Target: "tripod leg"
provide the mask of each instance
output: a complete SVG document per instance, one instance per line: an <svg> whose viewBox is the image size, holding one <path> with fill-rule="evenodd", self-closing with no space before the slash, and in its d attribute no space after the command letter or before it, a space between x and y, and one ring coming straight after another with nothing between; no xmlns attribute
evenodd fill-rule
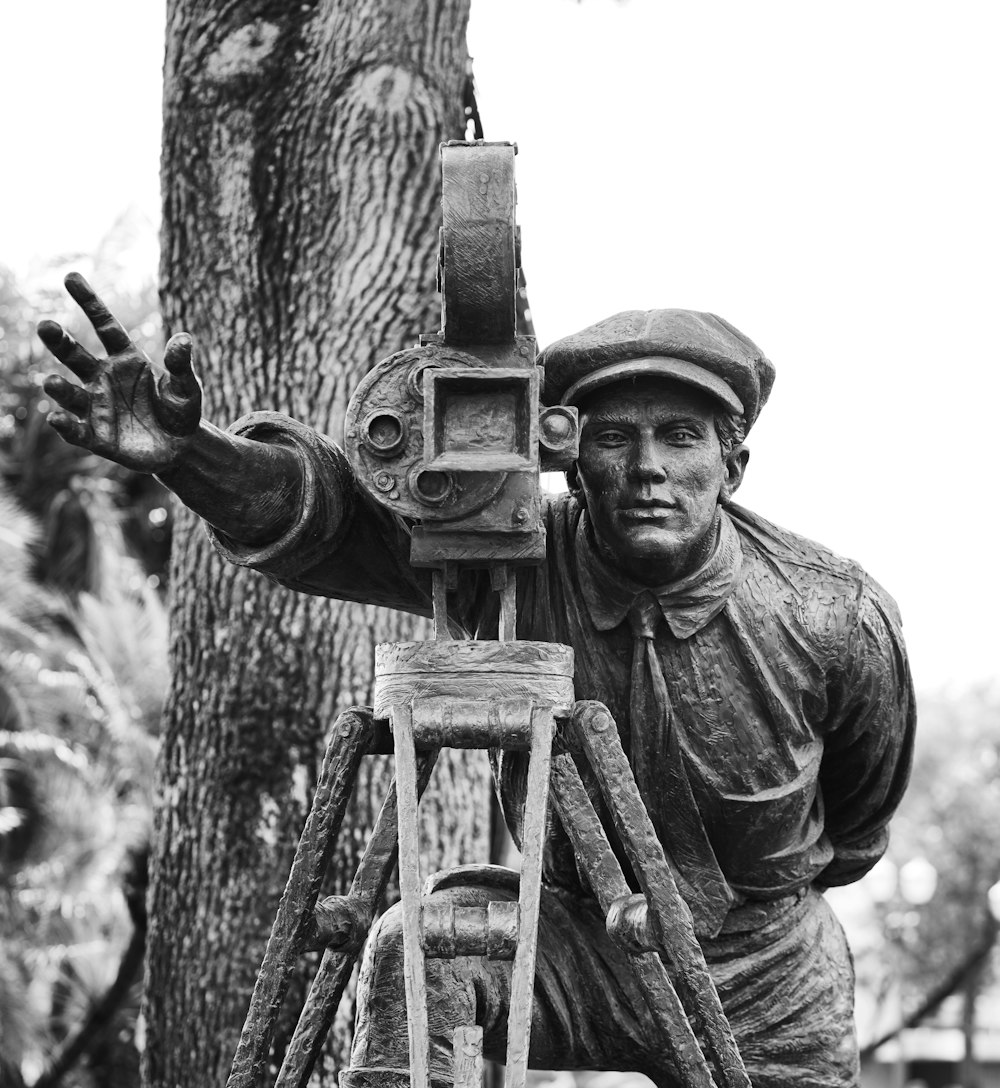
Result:
<svg viewBox="0 0 1000 1088"><path fill-rule="evenodd" d="M404 975L408 1023L411 1088L430 1088L429 1057L429 1035L424 954L421 939L421 887L417 809L416 760L411 707L408 703L391 707L396 763L400 862L399 879L403 913Z"/></svg>
<svg viewBox="0 0 1000 1088"><path fill-rule="evenodd" d="M483 1028L477 1025L458 1027L454 1033L454 1088L482 1088L483 1080Z"/></svg>
<svg viewBox="0 0 1000 1088"><path fill-rule="evenodd" d="M327 949L324 953L275 1083L275 1088L305 1088L328 1033L357 958L357 952ZM357 900L368 916L372 916L386 889L397 855L397 791L393 781L376 821L373 831L351 886L349 897ZM417 794L423 795L439 753L435 750L422 753L417 761Z"/></svg>
<svg viewBox="0 0 1000 1088"><path fill-rule="evenodd" d="M598 778L601 791L646 898L667 955L684 990L687 1002L702 1022L706 1048L724 1088L750 1088L750 1081L696 936L687 905L681 897L654 828L642 800L630 766L619 741L617 727L609 710L602 703L576 703L572 719L575 732Z"/></svg>
<svg viewBox="0 0 1000 1088"><path fill-rule="evenodd" d="M540 902L542 861L548 802L549 780L555 720L550 710L532 707L531 744L522 839L522 860L519 899L518 941L513 968L508 1023L505 1088L524 1088L526 1081L533 1000L537 934Z"/></svg>
<svg viewBox="0 0 1000 1088"><path fill-rule="evenodd" d="M267 945L226 1088L256 1088L266 1069L268 1051L277 1017L288 986L291 966L299 954L302 936L311 923L317 898L354 784L360 762L370 745L372 734L371 712L353 708L338 716L327 749L310 812L294 858Z"/></svg>
<svg viewBox="0 0 1000 1088"><path fill-rule="evenodd" d="M606 916L615 900L631 894L622 869L612 850L571 755L567 752L558 752L552 760L551 787L560 819L587 874L589 882ZM673 1060L686 1088L714 1088L715 1082L683 1007L661 961L655 953L628 956L651 1012L658 1022L669 1056Z"/></svg>

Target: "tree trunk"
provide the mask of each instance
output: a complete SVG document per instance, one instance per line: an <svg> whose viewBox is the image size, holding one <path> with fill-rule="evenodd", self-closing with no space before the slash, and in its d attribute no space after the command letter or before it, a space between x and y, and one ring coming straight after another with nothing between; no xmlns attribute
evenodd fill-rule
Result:
<svg viewBox="0 0 1000 1088"><path fill-rule="evenodd" d="M291 4L169 0L164 93L162 303L168 333L186 329L196 338L209 418L223 425L253 408L281 410L340 440L349 393L370 366L440 325L435 283L440 197L438 142L463 137L468 0L363 0ZM296 595L221 562L192 515L178 518L172 569L172 684L159 772L146 985L144 1083L159 1088L219 1088L225 1081L266 939L304 817L326 731L340 709L369 701L374 643L423 637L423 625L399 613ZM426 865L486 860L489 836L488 771L482 753L440 764L425 804ZM336 858L336 890L345 890L387 781L385 762L366 762L349 833ZM331 1084L348 1026L314 1083ZM293 984L290 1005L303 999L305 972Z"/></svg>

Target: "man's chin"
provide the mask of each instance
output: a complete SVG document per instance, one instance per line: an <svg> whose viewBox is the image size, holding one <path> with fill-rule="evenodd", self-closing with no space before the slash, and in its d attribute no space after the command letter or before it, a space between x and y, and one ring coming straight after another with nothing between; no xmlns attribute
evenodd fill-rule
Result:
<svg viewBox="0 0 1000 1088"><path fill-rule="evenodd" d="M668 564L680 557L687 549L687 542L678 539L676 535L657 527L648 527L634 526L621 534L619 539L612 547L623 558L645 562L660 562Z"/></svg>

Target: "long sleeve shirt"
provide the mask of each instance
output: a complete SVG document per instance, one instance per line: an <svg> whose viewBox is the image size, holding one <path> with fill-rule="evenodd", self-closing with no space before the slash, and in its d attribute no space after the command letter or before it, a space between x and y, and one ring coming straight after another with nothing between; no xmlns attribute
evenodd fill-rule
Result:
<svg viewBox="0 0 1000 1088"><path fill-rule="evenodd" d="M702 568L677 583L652 589L664 617L655 641L692 794L716 859L737 903L782 898L811 884L836 885L856 881L879 859L888 844L887 824L907 784L915 720L913 693L895 602L859 565L729 502L719 509L716 550ZM285 417L261 413L233 425L243 436L286 444L302 458L303 482L300 515L271 544L251 550L215 532L216 545L225 556L296 590L431 614L431 572L409 567L409 526L364 495L335 444ZM647 590L608 565L596 549L586 510L572 494L549 499L545 512L547 551L543 563L518 571L517 637L568 644L575 650L575 696L605 702L617 722L626 752L636 752L649 738L633 737L629 711L633 638L625 616L637 594ZM467 571L451 599L451 620L470 637L497 637L497 605L485 572ZM525 760L521 757L495 760L498 788L508 823L517 839L525 784ZM555 819L550 825L545 860L546 880L575 887L579 878L568 839ZM656 797L657 752L646 752L638 785L646 798ZM670 818L666 805L650 807L654 821Z"/></svg>

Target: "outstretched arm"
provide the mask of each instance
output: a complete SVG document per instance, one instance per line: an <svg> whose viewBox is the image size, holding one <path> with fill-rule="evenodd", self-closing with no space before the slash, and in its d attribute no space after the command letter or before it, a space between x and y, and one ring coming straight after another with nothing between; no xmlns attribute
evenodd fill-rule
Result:
<svg viewBox="0 0 1000 1088"><path fill-rule="evenodd" d="M50 352L82 381L81 386L53 374L44 381L45 392L60 406L47 419L64 439L136 471L156 474L189 508L232 539L253 545L278 537L296 513L302 473L298 456L287 447L256 442L226 433L201 418L202 391L192 363L193 343L188 334L177 334L167 343L162 367L155 365L131 340L125 330L81 275L72 272L64 281L69 294L80 305L107 352L107 358L95 358L55 321L42 321L37 333Z"/></svg>

